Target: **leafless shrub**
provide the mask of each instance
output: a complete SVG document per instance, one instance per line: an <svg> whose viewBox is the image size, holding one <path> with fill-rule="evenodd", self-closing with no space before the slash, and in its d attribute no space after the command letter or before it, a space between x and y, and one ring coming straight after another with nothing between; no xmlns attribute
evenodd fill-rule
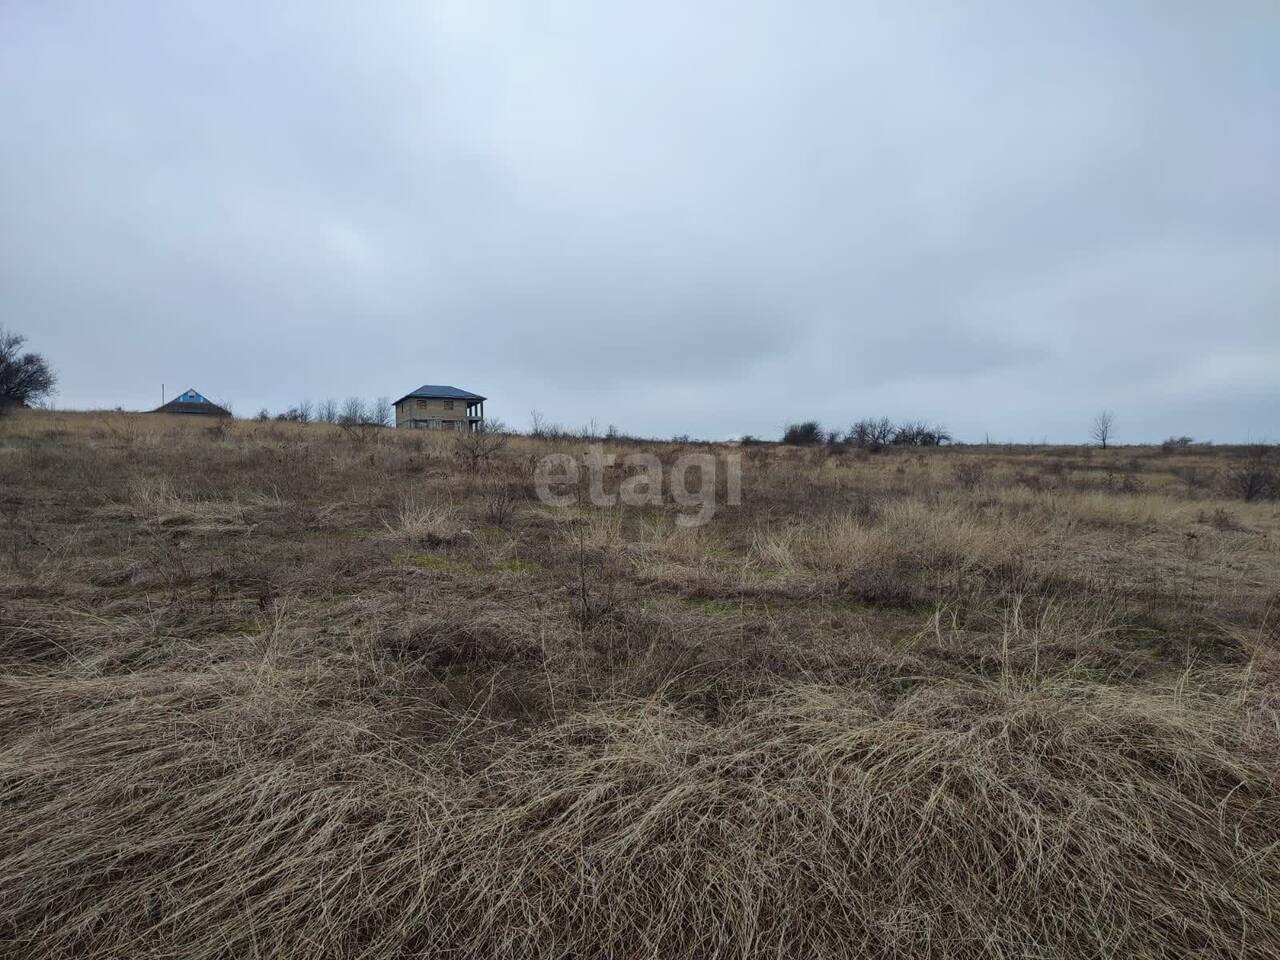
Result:
<svg viewBox="0 0 1280 960"><path fill-rule="evenodd" d="M1265 444L1252 444L1247 449L1244 457L1228 474L1228 489L1242 500L1249 502L1280 498L1280 470L1277 466L1277 447Z"/></svg>
<svg viewBox="0 0 1280 960"><path fill-rule="evenodd" d="M1160 449L1162 453L1169 454L1181 451L1190 447L1194 442L1193 438L1189 436L1184 435L1166 438L1161 444Z"/></svg>
<svg viewBox="0 0 1280 960"><path fill-rule="evenodd" d="M484 515L487 523L494 526L504 526L509 523L514 512L516 502L509 484L505 483L498 483L490 486L485 495Z"/></svg>
<svg viewBox="0 0 1280 960"><path fill-rule="evenodd" d="M494 461L507 446L510 440L510 435L505 423L495 418L491 418L476 425L474 430L459 433L454 441L454 451L457 458L464 466L467 471L474 474L483 471Z"/></svg>
<svg viewBox="0 0 1280 960"><path fill-rule="evenodd" d="M581 628L588 627L610 614L615 604L614 581L609 575L609 567L601 557L594 556L588 548L591 524L583 518L576 518L572 524L571 537L574 547L574 560L575 574L572 587L572 616Z"/></svg>

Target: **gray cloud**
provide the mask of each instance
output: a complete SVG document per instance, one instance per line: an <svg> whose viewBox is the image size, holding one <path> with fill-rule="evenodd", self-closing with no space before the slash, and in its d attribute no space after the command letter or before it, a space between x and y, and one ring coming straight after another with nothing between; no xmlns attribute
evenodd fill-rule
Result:
<svg viewBox="0 0 1280 960"><path fill-rule="evenodd" d="M835 423L879 412L943 419L961 436L1080 440L1097 406L1116 407L1122 440L1186 432L1225 440L1280 435L1280 20L1266 3L1074 4L1056 11L998 2L939 12L938 5L779 4L493 5L473 1L441 4L5 4L0 21L0 319L25 333L62 371L61 406L151 406L160 390L196 386L246 412L307 397L398 394L423 382L451 382L491 396L490 410L520 424L532 406L563 422L609 421L639 433L772 433L787 419L814 416Z"/></svg>

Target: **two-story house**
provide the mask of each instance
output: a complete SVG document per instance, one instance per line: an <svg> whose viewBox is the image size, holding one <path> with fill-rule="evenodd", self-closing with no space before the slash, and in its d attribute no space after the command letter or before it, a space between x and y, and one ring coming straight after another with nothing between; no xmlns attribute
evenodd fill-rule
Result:
<svg viewBox="0 0 1280 960"><path fill-rule="evenodd" d="M395 401L396 428L438 429L462 431L474 431L483 427L485 397L450 386L434 385L425 385Z"/></svg>

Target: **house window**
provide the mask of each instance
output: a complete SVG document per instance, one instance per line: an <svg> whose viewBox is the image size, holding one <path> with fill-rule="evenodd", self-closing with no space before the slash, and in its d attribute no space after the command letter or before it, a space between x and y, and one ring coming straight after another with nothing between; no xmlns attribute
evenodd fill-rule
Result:
<svg viewBox="0 0 1280 960"><path fill-rule="evenodd" d="M449 410L454 409L454 400L444 400L443 405L444 409Z"/></svg>
<svg viewBox="0 0 1280 960"><path fill-rule="evenodd" d="M419 399L416 401L418 410L423 410L428 409L428 401L424 399Z"/></svg>

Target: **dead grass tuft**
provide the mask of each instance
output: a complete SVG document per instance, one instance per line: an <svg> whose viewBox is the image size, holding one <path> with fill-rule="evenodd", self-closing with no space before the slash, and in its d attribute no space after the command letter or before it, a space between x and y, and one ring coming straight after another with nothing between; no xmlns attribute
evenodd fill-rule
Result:
<svg viewBox="0 0 1280 960"><path fill-rule="evenodd" d="M1062 956L1174 956L1191 947L1203 956L1270 956L1275 945L1271 918L1280 906L1280 791L1272 771L1246 755L1241 692L1191 684L1122 689L1070 679L929 685L896 700L876 692L797 685L768 699L739 702L712 724L655 701L603 702L536 731L479 743L465 713L454 720L461 741L426 746L379 734L376 700L352 698L340 723L315 707L316 686L336 679L270 661L216 678L137 676L111 684L6 680L0 707L7 722L32 699L62 719L5 745L2 801L11 816L0 849L5 887L0 923L20 933L16 954L99 956L165 951L193 957L299 953L385 957L457 954L522 958L571 954L1024 957L1050 944ZM488 760L456 757L467 741Z"/></svg>

